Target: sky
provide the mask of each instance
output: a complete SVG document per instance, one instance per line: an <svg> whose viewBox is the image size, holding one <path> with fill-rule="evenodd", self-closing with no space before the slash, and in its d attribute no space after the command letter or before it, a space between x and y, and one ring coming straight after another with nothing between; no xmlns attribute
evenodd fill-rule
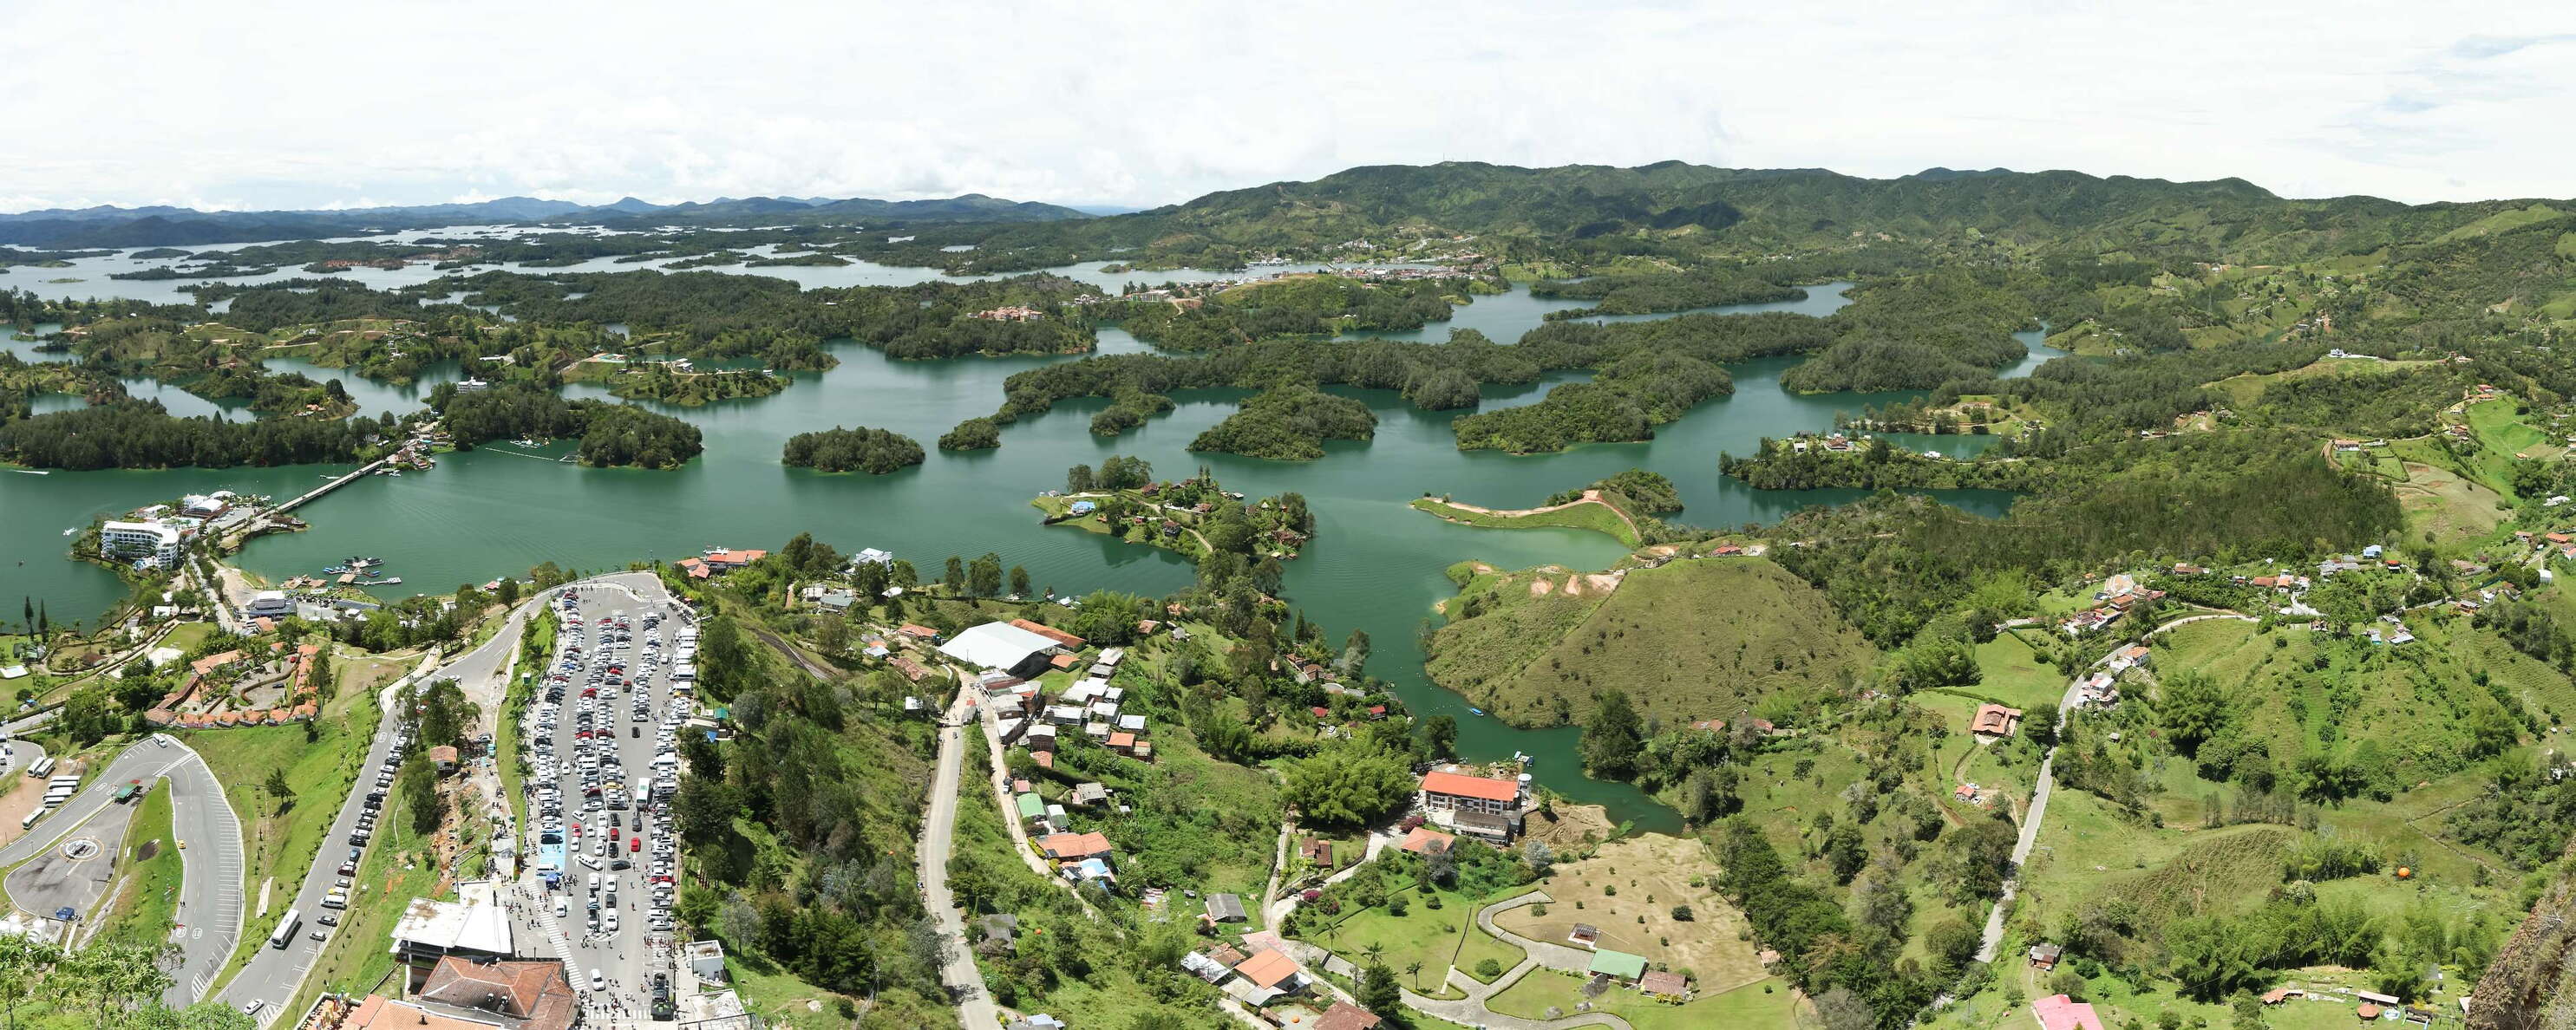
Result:
<svg viewBox="0 0 2576 1030"><path fill-rule="evenodd" d="M1361 165L1469 160L1533 166L1681 161L1737 167L1816 167L1880 178L1933 167L2051 169L2174 179L2244 178L2289 197L2365 193L2412 202L2576 194L2576 5L2563 3L1874 3L1302 3L660 2L72 2L0 0L0 86L12 127L0 150L0 210L161 203L212 209L331 208L538 196L596 203L631 195L658 202L764 195L914 199L970 193L1089 206L1143 207Z"/></svg>

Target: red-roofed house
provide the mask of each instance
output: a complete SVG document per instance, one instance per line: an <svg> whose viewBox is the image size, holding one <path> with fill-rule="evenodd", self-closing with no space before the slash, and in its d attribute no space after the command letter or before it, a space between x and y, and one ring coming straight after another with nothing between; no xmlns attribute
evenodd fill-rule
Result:
<svg viewBox="0 0 2576 1030"><path fill-rule="evenodd" d="M1085 858L1104 857L1111 853L1112 847L1103 834L1091 832L1078 834L1061 833L1048 835L1040 841L1041 850L1050 858L1062 861L1077 861Z"/></svg>
<svg viewBox="0 0 2576 1030"><path fill-rule="evenodd" d="M1446 852L1454 847L1455 839L1453 835L1433 830L1426 826L1417 826L1410 831L1400 845L1400 851L1426 855L1435 851Z"/></svg>
<svg viewBox="0 0 2576 1030"><path fill-rule="evenodd" d="M1309 1030L1373 1030L1381 1024L1381 1018L1375 1014L1347 1002L1335 1001L1331 1007L1310 1026Z"/></svg>
<svg viewBox="0 0 2576 1030"><path fill-rule="evenodd" d="M2005 737L2013 735L2023 714L2021 710L2009 708L1999 704L1987 703L1978 708L1972 721L1971 730L1975 735L1987 737Z"/></svg>
<svg viewBox="0 0 2576 1030"><path fill-rule="evenodd" d="M1421 803L1426 812L1463 811L1500 815L1509 812L1518 801L1519 785L1515 781L1482 777L1444 770L1435 770L1425 774L1420 786Z"/></svg>
<svg viewBox="0 0 2576 1030"><path fill-rule="evenodd" d="M1277 949L1264 948L1236 967L1236 972L1256 987L1286 993L1295 993L1305 987L1305 977L1295 961Z"/></svg>
<svg viewBox="0 0 2576 1030"><path fill-rule="evenodd" d="M2036 1000L2033 1004L2032 1011L2042 1030L2106 1030L2091 1004L2073 1001L2068 995L2059 994Z"/></svg>

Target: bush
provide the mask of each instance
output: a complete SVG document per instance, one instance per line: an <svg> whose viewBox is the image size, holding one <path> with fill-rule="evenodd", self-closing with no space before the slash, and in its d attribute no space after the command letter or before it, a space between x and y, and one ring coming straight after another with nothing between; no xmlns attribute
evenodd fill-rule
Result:
<svg viewBox="0 0 2576 1030"><path fill-rule="evenodd" d="M1695 916L1689 904L1673 906L1670 912L1671 918L1680 922L1689 922L1694 920Z"/></svg>
<svg viewBox="0 0 2576 1030"><path fill-rule="evenodd" d="M1475 967L1474 972L1479 979L1489 982L1499 977L1505 970L1498 960L1491 958L1486 958L1478 961Z"/></svg>

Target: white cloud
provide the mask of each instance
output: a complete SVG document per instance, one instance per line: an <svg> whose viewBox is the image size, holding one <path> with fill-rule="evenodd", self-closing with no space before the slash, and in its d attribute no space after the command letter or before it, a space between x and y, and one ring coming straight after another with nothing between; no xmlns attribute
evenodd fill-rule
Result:
<svg viewBox="0 0 2576 1030"><path fill-rule="evenodd" d="M0 151L0 208L155 203L250 207L425 203L525 193L599 203L630 194L660 201L768 194L912 198L978 192L1019 199L1151 205L1363 164L1482 160L1516 164L1697 162L1897 176L1929 166L2051 168L2170 178L2242 177L2291 196L2369 193L2409 200L2576 195L2576 145L2557 127L2576 106L2576 17L2555 5L2370 3L2094 5L1847 3L1820 10L1778 3L1545 4L805 3L94 4L15 0L0 9L0 33L19 43L0 70L13 126Z"/></svg>

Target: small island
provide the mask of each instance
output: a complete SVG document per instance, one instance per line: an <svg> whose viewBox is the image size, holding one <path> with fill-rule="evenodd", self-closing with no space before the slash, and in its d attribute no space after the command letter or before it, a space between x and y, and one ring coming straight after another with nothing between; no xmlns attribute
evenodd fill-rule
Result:
<svg viewBox="0 0 2576 1030"><path fill-rule="evenodd" d="M1145 459L1112 455L1097 468L1079 464L1068 469L1066 490L1045 493L1030 502L1043 512L1043 525L1066 525L1176 551L1203 565L1213 555L1232 555L1249 564L1256 583L1266 594L1277 592L1276 562L1295 559L1315 531L1314 519L1302 495L1287 492L1247 504L1244 494L1226 491L1205 468L1185 481L1156 481Z"/></svg>
<svg viewBox="0 0 2576 1030"><path fill-rule="evenodd" d="M1200 434L1187 448L1193 451L1218 451L1271 460L1305 461L1324 457L1322 441L1330 439L1367 441L1373 437L1377 419L1364 402L1327 394L1310 387L1298 386L1269 390L1245 400L1237 412Z"/></svg>
<svg viewBox="0 0 2576 1030"><path fill-rule="evenodd" d="M767 369L693 370L685 360L675 361L633 361L622 366L622 370L602 377L610 394L622 399L643 400L693 407L725 400L761 398L783 392L790 384L789 378Z"/></svg>
<svg viewBox="0 0 2576 1030"><path fill-rule="evenodd" d="M808 468L830 473L862 471L875 475L889 474L903 468L921 464L925 458L924 450L914 439L886 430L866 427L836 428L797 434L788 440L783 448L782 462L788 466Z"/></svg>

